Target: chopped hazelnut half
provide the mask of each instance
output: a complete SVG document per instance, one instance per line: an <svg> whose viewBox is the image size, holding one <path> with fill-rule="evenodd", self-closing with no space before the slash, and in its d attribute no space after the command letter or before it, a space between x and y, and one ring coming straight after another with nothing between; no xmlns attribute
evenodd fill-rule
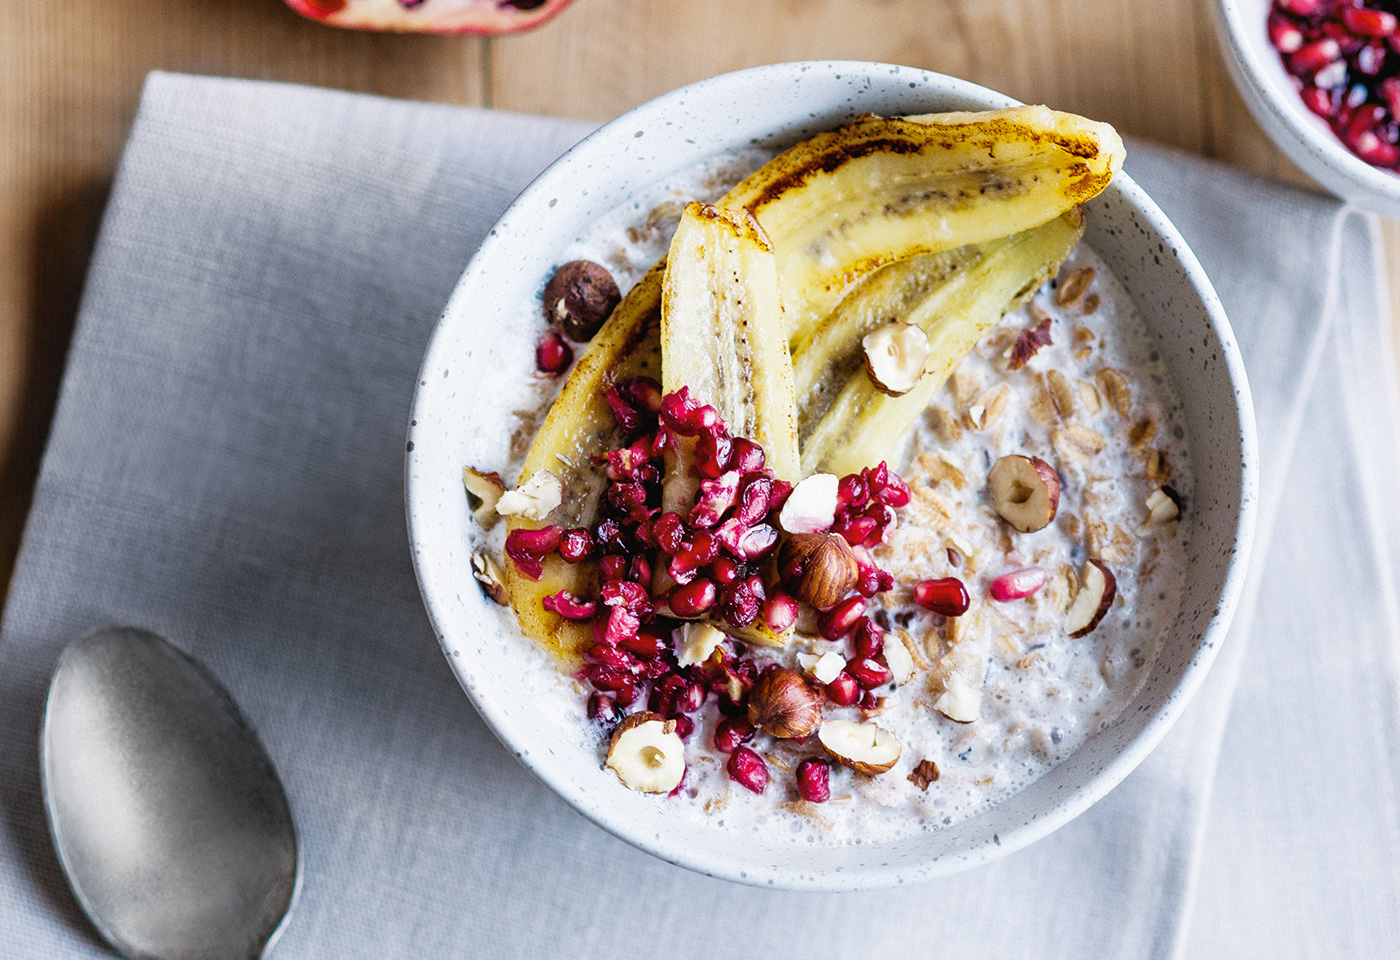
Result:
<svg viewBox="0 0 1400 960"><path fill-rule="evenodd" d="M891 673L893 682L897 685L907 683L913 676L915 667L913 659L900 637L891 632L886 634L882 649L886 663Z"/></svg>
<svg viewBox="0 0 1400 960"><path fill-rule="evenodd" d="M891 769L898 760L901 753L901 745L892 733L872 723L857 723L852 721L830 720L823 724L818 733L818 740L827 753L844 765L860 773L876 775Z"/></svg>
<svg viewBox="0 0 1400 960"><path fill-rule="evenodd" d="M864 363L866 374L877 389L890 396L900 396L911 391L923 375L930 351L927 335L919 326L895 320L878 328L862 339L865 355Z"/></svg>
<svg viewBox="0 0 1400 960"><path fill-rule="evenodd" d="M1163 525L1178 519L1180 515L1179 507L1175 499L1162 488L1158 488L1149 495L1146 501L1148 513L1147 525Z"/></svg>
<svg viewBox="0 0 1400 960"><path fill-rule="evenodd" d="M1116 594L1116 578L1108 566L1098 559L1090 558L1086 563L1080 578L1081 586L1067 612L1064 627L1070 638L1083 637L1094 630L1108 613Z"/></svg>
<svg viewBox="0 0 1400 960"><path fill-rule="evenodd" d="M473 517L482 528L489 527L497 517L497 503L506 490L499 473L478 471L466 466L463 470L463 481L466 491L476 503L473 507Z"/></svg>
<svg viewBox="0 0 1400 960"><path fill-rule="evenodd" d="M725 639L726 635L716 627L707 622L691 621L685 623L682 628L682 638L677 654L677 662L683 668L706 662Z"/></svg>
<svg viewBox="0 0 1400 960"><path fill-rule="evenodd" d="M779 513L779 524L788 534L825 533L834 523L838 502L839 480L834 474L817 473L803 479L794 487Z"/></svg>
<svg viewBox="0 0 1400 960"><path fill-rule="evenodd" d="M562 483L553 473L541 470L533 474L530 478L515 489L503 493L496 503L496 511L501 514L531 520L542 520L562 502Z"/></svg>
<svg viewBox="0 0 1400 960"><path fill-rule="evenodd" d="M663 718L660 714L643 711L629 716L620 723L612 735L606 763L629 788L642 793L668 793L681 783L686 767L683 742L676 732L676 721Z"/></svg>
<svg viewBox="0 0 1400 960"><path fill-rule="evenodd" d="M497 564L484 550L478 549L472 554L471 561L473 575L486 595L497 604L504 606L509 605L509 595L504 583L504 577Z"/></svg>
<svg viewBox="0 0 1400 960"><path fill-rule="evenodd" d="M988 490L997 513L1017 530L1024 533L1037 531L1047 526L1054 518L1059 504L1060 482L1056 471L1044 460L1017 455L1008 455L999 459L988 474Z"/></svg>
<svg viewBox="0 0 1400 960"><path fill-rule="evenodd" d="M980 688L975 686L958 673L954 673L948 679L944 691L934 703L936 709L950 719L962 723L969 723L979 719L982 694Z"/></svg>
<svg viewBox="0 0 1400 960"><path fill-rule="evenodd" d="M797 659L804 672L811 678L819 683L826 684L835 680L846 666L846 661L844 657L834 651L828 651L819 655L799 653Z"/></svg>

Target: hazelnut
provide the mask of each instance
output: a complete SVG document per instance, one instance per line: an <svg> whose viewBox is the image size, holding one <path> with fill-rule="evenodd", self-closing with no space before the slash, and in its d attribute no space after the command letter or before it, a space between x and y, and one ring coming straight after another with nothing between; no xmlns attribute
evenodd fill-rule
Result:
<svg viewBox="0 0 1400 960"><path fill-rule="evenodd" d="M1000 458L988 474L988 487L994 509L1004 519L1020 532L1027 533L1044 529L1054 518L1058 508L1061 486L1058 475L1052 466L1040 458L1009 454Z"/></svg>
<svg viewBox="0 0 1400 960"><path fill-rule="evenodd" d="M576 260L565 264L558 269L545 287L543 298L545 314L549 322L559 327L567 336L576 341L589 341L598 331L621 299L619 288L606 268L592 261Z"/></svg>
<svg viewBox="0 0 1400 960"><path fill-rule="evenodd" d="M796 598L820 610L828 609L841 601L858 583L860 571L855 553L842 535L829 533L792 534L783 544L778 555L779 571L784 583Z"/></svg>
<svg viewBox="0 0 1400 960"><path fill-rule="evenodd" d="M893 321L880 327L862 339L865 372L875 388L889 396L901 396L914 388L923 376L930 351L929 341L923 329L916 325L900 321Z"/></svg>
<svg viewBox="0 0 1400 960"><path fill-rule="evenodd" d="M499 473L478 471L470 467L463 467L463 483L472 505L473 515L478 524L484 528L489 527L497 518L496 505L500 498L506 491Z"/></svg>
<svg viewBox="0 0 1400 960"><path fill-rule="evenodd" d="M771 735L780 738L804 738L821 726L823 696L799 673L791 669L779 668L768 671L760 676L750 691L748 705L749 721Z"/></svg>
<svg viewBox="0 0 1400 960"><path fill-rule="evenodd" d="M500 606L508 606L510 602L509 594L504 584L504 577L495 561L483 549L478 549L472 553L471 562L473 575L480 585L484 594Z"/></svg>
<svg viewBox="0 0 1400 960"><path fill-rule="evenodd" d="M496 501L496 512L505 516L534 520L542 520L562 502L562 482L549 471L540 470L512 490L504 492Z"/></svg>
<svg viewBox="0 0 1400 960"><path fill-rule="evenodd" d="M819 742L827 753L844 765L860 773L874 776L891 769L898 760L902 751L898 740L888 731L872 723L859 723L851 721L833 720L823 726L818 735Z"/></svg>
<svg viewBox="0 0 1400 960"><path fill-rule="evenodd" d="M1097 558L1090 558L1086 561L1081 577L1081 586L1067 612L1064 627L1070 638L1079 638L1087 635L1095 629L1107 614L1116 596L1116 578L1107 565Z"/></svg>
<svg viewBox="0 0 1400 960"><path fill-rule="evenodd" d="M629 716L618 725L611 738L606 764L627 787L642 793L668 793L681 783L685 770L684 745L677 731L677 723L654 713L642 711Z"/></svg>

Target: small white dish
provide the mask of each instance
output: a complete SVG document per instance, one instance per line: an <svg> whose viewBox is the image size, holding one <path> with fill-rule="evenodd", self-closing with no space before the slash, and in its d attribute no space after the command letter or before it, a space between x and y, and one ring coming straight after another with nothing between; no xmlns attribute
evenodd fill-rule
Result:
<svg viewBox="0 0 1400 960"><path fill-rule="evenodd" d="M1361 208L1389 217L1400 217L1400 175L1370 165L1353 154L1335 135L1328 124L1305 106L1266 30L1271 0L1215 0L1212 5L1215 28L1229 71L1248 108L1273 141L1295 164L1327 190Z"/></svg>
<svg viewBox="0 0 1400 960"><path fill-rule="evenodd" d="M665 800L629 792L585 750L531 706L531 689L511 667L529 651L520 635L504 628L471 574L472 525L460 478L463 465L499 462L510 432L509 380L528 376L541 320L537 298L561 251L595 219L632 198L639 189L726 152L751 145L784 146L864 112L895 114L1004 107L1014 102L982 87L934 73L877 63L823 61L774 65L715 77L653 100L598 130L544 172L503 215L466 270L427 349L414 401L406 462L407 508L414 561L424 600L449 662L484 719L520 761L580 812L622 839L673 863L738 882L794 889L845 890L885 886L948 874L1027 845L1077 816L1121 781L1162 737L1199 685L1220 644L1239 594L1254 523L1257 461L1251 403L1239 354L1218 300L1196 259L1161 210L1124 174L1089 205L1088 242L1133 296L1182 398L1196 485L1187 526L1190 562L1182 609L1137 699L1115 723L1038 781L986 813L945 828L882 844L798 846L783 836L760 836L668 815Z"/></svg>

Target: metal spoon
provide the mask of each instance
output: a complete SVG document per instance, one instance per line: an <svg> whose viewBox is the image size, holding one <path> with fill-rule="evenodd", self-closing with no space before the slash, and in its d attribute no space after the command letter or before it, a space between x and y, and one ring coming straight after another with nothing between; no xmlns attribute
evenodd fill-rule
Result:
<svg viewBox="0 0 1400 960"><path fill-rule="evenodd" d="M136 960L257 960L276 938L300 884L296 838L285 793L260 742L228 694L200 665L153 632L107 626L70 645L61 657L50 686L41 744L43 793L58 857L79 902L99 932L119 953Z"/></svg>

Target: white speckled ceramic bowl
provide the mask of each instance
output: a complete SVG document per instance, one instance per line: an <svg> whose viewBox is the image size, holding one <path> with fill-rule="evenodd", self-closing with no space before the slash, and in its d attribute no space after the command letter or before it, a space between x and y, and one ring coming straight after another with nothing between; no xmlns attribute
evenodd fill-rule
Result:
<svg viewBox="0 0 1400 960"><path fill-rule="evenodd" d="M1329 191L1365 209L1390 217L1400 217L1400 175L1368 165L1349 151L1321 118L1307 109L1267 35L1267 18L1271 0L1214 0L1213 9L1215 28L1230 72L1252 114L1276 144L1296 165Z"/></svg>
<svg viewBox="0 0 1400 960"><path fill-rule="evenodd" d="M951 873L1023 846L1071 820L1114 787L1157 743L1198 687L1223 637L1239 592L1254 517L1256 457L1251 405L1238 351L1218 301L1197 261L1164 215L1132 181L1122 174L1090 207L1087 240L1124 283L1149 326L1183 401L1197 489L1183 527L1191 560L1184 605L1137 699L1119 720L1038 781L987 813L953 826L885 844L798 846L783 836L761 838L669 815L665 800L626 791L592 752L566 746L509 667L527 641L502 627L471 578L471 519L459 478L463 465L499 463L510 407L492 378L530 376L534 341L542 325L537 298L562 249L600 215L627 201L637 189L706 159L749 144L784 146L864 112L891 114L1003 107L1012 101L984 88L934 73L874 63L814 62L777 65L724 75L672 92L613 121L574 148L535 181L501 218L464 273L427 350L414 403L406 462L408 514L414 559L423 596L449 662L484 719L520 761L580 812L619 837L666 860L708 874L757 885L840 891L887 885Z"/></svg>

